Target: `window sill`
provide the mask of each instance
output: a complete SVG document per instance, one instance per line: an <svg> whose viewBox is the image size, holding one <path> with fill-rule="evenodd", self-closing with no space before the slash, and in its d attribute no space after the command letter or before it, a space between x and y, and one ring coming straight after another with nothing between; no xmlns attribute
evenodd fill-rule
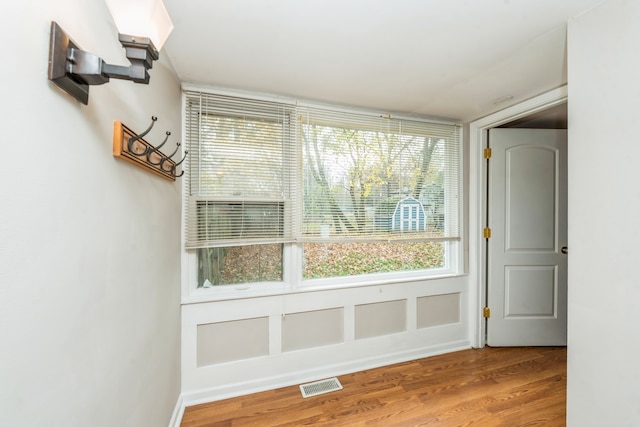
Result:
<svg viewBox="0 0 640 427"><path fill-rule="evenodd" d="M439 270L428 274L417 274L413 273L388 275L373 275L364 279L351 276L347 277L327 279L317 279L305 281L297 287L283 283L265 283L246 285L228 285L211 288L200 288L193 290L191 294L182 298L181 304L185 305L192 304L257 298L296 294L358 288L383 285L390 285L410 282L429 281L454 278L463 276L466 274L445 270Z"/></svg>

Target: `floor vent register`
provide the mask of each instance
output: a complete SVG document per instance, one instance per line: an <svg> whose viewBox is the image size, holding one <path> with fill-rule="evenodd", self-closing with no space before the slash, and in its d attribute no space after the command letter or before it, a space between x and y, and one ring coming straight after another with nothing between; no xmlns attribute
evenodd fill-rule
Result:
<svg viewBox="0 0 640 427"><path fill-rule="evenodd" d="M303 397L306 398L342 389L343 388L341 384L336 377L322 380L300 385L300 389Z"/></svg>

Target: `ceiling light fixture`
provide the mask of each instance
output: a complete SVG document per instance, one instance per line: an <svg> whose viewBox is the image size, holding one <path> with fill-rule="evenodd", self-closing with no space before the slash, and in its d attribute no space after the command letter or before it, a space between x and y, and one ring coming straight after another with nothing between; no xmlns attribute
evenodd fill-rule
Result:
<svg viewBox="0 0 640 427"><path fill-rule="evenodd" d="M135 7L127 0L107 0L107 4L120 33L119 40L125 50L126 57L130 62L130 66L109 65L96 55L82 50L62 29L55 21L51 23L49 66L48 78L83 104L88 104L89 86L107 83L112 78L127 80L148 85L150 77L148 71L159 57L159 51L174 27L161 0L148 0L135 2ZM130 34L141 34L135 36Z"/></svg>

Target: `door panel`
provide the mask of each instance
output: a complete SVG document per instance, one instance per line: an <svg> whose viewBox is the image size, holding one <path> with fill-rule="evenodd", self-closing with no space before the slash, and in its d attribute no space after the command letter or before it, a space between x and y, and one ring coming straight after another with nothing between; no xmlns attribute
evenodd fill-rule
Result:
<svg viewBox="0 0 640 427"><path fill-rule="evenodd" d="M492 236L488 241L487 292L491 315L487 323L487 344L495 346L549 345L566 345L567 259L560 249L567 244L566 217L566 130L492 129L489 133L489 143L492 149L488 176L489 190L488 215Z"/></svg>
<svg viewBox="0 0 640 427"><path fill-rule="evenodd" d="M558 295L557 266L505 266L505 318L524 317L552 318L557 316L557 310L556 303Z"/></svg>
<svg viewBox="0 0 640 427"><path fill-rule="evenodd" d="M556 243L555 229L557 211L555 186L556 170L556 151L545 147L522 145L506 149L505 156L505 179L506 188L505 207L506 211L505 226L507 246L507 251L554 251Z"/></svg>

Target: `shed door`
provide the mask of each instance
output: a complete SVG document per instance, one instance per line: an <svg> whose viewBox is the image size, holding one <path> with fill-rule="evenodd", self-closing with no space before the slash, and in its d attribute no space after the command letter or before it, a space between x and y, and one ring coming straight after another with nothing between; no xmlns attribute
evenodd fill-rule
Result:
<svg viewBox="0 0 640 427"><path fill-rule="evenodd" d="M401 231L417 231L419 228L419 205L415 204L403 204L401 207L401 212L400 225Z"/></svg>

